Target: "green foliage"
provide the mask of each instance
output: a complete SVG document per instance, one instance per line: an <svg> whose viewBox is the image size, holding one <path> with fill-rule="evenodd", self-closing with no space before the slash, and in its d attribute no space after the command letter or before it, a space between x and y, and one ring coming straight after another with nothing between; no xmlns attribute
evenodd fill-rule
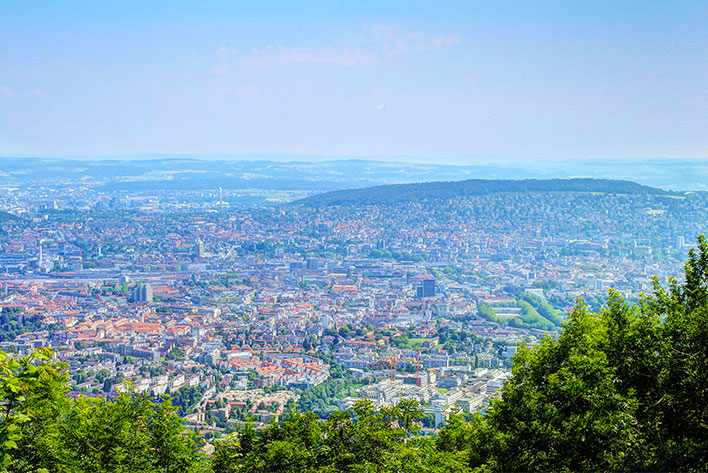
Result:
<svg viewBox="0 0 708 473"><path fill-rule="evenodd" d="M110 373L109 369L103 368L96 372L95 377L97 381L102 383L103 382L108 378L109 378L111 373Z"/></svg>
<svg viewBox="0 0 708 473"><path fill-rule="evenodd" d="M563 320L563 315L562 311L555 309L553 306L543 299L533 294L527 292L520 294L519 298L528 303L544 318L551 322L556 326L560 326Z"/></svg>
<svg viewBox="0 0 708 473"><path fill-rule="evenodd" d="M164 472L181 471L188 472L199 471L200 459L197 450L197 440L191 435L182 435L183 429L179 418L174 413L175 409L168 400L157 403L145 397L123 393L116 400L108 401L98 398L81 398L73 406L62 425L62 438L67 454L63 459L70 472L100 472L105 471L128 472Z"/></svg>
<svg viewBox="0 0 708 473"><path fill-rule="evenodd" d="M338 379L330 378L322 383L310 389L303 393L298 401L298 409L303 412L307 411L311 411L324 418L333 412L339 410L337 401L346 397L354 395L363 385L354 383L348 379Z"/></svg>
<svg viewBox="0 0 708 473"><path fill-rule="evenodd" d="M205 464L199 453L196 436L183 434L181 420L168 400L157 401L129 393L124 393L114 400L84 397L72 402L68 397L68 380L64 364L52 361L52 353L44 347L27 357L16 360L0 352L0 396L3 413L0 421L1 471L20 472L138 472L155 473L181 471L186 472L200 471Z"/></svg>
<svg viewBox="0 0 708 473"><path fill-rule="evenodd" d="M555 327L553 323L542 317L534 307L525 300L519 300L517 303L522 310L521 316L515 317L509 321L509 325L517 327L538 329L543 330L553 330Z"/></svg>
<svg viewBox="0 0 708 473"><path fill-rule="evenodd" d="M247 429L218 443L213 462L214 473L261 472L437 472L468 471L465 457L460 453L449 454L438 449L433 439L418 436L420 421L424 414L416 401L405 400L394 406L375 409L370 401L360 401L349 411L332 413L326 421L320 421L315 414L293 412L280 421L261 431Z"/></svg>
<svg viewBox="0 0 708 473"><path fill-rule="evenodd" d="M546 339L535 351L521 350L514 360L513 377L504 389L502 401L495 404L489 415L488 426L494 436L495 449L490 460L501 469L512 471L526 470L597 471L616 466L615 462L632 464L640 458L640 434L636 432L638 402L619 389L615 380L617 374L603 349L606 331L600 318L588 313L581 305L574 310L564 331L557 341Z"/></svg>
<svg viewBox="0 0 708 473"><path fill-rule="evenodd" d="M532 286L536 288L540 288L546 290L556 289L560 289L561 285L558 281L554 280L540 280L542 281L537 280L532 283Z"/></svg>
<svg viewBox="0 0 708 473"><path fill-rule="evenodd" d="M437 331L437 335L439 344L444 345L446 351L450 353L457 352L470 353L472 344L484 341L478 336L464 330L459 330L449 327L440 327Z"/></svg>
<svg viewBox="0 0 708 473"><path fill-rule="evenodd" d="M30 317L20 316L18 321L16 312L8 309L3 309L0 313L0 342L7 341L12 341L19 335L24 333L36 331L42 329L41 317Z"/></svg>
<svg viewBox="0 0 708 473"><path fill-rule="evenodd" d="M474 196L513 192L595 192L615 194L646 195L668 195L666 191L626 181L598 179L559 179L539 180L535 179L517 180L501 180L469 179L464 181L384 185L358 189L338 190L322 193L295 202L310 207L341 205L360 205L364 204L377 205L405 202L419 202L437 199L442 200L458 199Z"/></svg>
<svg viewBox="0 0 708 473"><path fill-rule="evenodd" d="M0 426L1 461L3 469L14 471L35 471L43 468L53 472L52 466L61 460L63 453L60 447L60 431L57 419L69 403L65 395L68 391L67 378L64 364L50 362L52 354L48 349L44 348L27 357L17 360L0 352L0 397L3 411Z"/></svg>
<svg viewBox="0 0 708 473"><path fill-rule="evenodd" d="M478 314L483 318L489 321L496 322L499 320L493 308L490 304L480 304L478 307Z"/></svg>
<svg viewBox="0 0 708 473"><path fill-rule="evenodd" d="M192 408L201 400L206 388L200 385L195 386L183 386L173 393L171 399L173 404L179 408L179 414L184 415L188 414Z"/></svg>
<svg viewBox="0 0 708 473"><path fill-rule="evenodd" d="M410 262L420 262L424 260L423 256L419 254L414 254L407 251L400 250L385 250L371 249L369 252L369 256L372 258L383 259L392 259L397 261Z"/></svg>
<svg viewBox="0 0 708 473"><path fill-rule="evenodd" d="M174 347L167 353L166 358L166 359L180 361L185 359L185 354L183 350L178 347Z"/></svg>
<svg viewBox="0 0 708 473"><path fill-rule="evenodd" d="M560 317L552 306L543 307L543 311L553 318L554 322L540 314L536 307L541 308L543 300L528 293L528 297L521 297L515 302L495 304L499 307L520 307L522 311L521 315L508 319L502 319L496 313L493 305L486 303L478 305L478 313L480 317L492 322L505 323L511 326L522 328L527 328L543 330L554 330L560 323ZM559 322L556 325L555 319ZM534 304L532 306L531 300Z"/></svg>
<svg viewBox="0 0 708 473"><path fill-rule="evenodd" d="M599 313L590 313L582 303L575 306L557 339L546 338L534 349L522 349L514 359L513 375L504 388L501 399L493 403L486 417L467 422L452 418L439 437L468 452L469 467L490 471L702 471L708 461L708 407L705 401L708 387L708 241L701 235L697 251L692 251L685 266L685 284L672 280L665 290L656 281L654 294L635 304L627 303L618 292L611 291L606 308Z"/></svg>

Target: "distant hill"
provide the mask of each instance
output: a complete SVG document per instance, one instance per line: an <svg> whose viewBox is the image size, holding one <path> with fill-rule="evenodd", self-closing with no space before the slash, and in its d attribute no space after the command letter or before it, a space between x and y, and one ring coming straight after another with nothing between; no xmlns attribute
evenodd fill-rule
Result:
<svg viewBox="0 0 708 473"><path fill-rule="evenodd" d="M548 161L538 160L518 160L514 162L472 162L461 164L450 164L425 162L401 156L398 160L348 159L335 158L323 160L310 156L270 156L266 155L222 156L193 156L155 155L152 160L145 156L130 156L82 159L13 157L0 155L0 187L21 188L51 187L56 188L73 188L78 184L107 192L172 190L256 189L326 191L418 182L457 181L464 179L557 179L588 178L625 180L669 190L708 191L708 159L601 159Z"/></svg>
<svg viewBox="0 0 708 473"><path fill-rule="evenodd" d="M495 180L475 179L456 181L385 185L364 188L330 191L295 201L294 203L312 207L339 205L379 204L442 199L456 199L473 196L512 192L516 193L537 192L592 192L612 194L647 195L671 195L667 191L635 183L630 181L581 178L575 179L559 179Z"/></svg>

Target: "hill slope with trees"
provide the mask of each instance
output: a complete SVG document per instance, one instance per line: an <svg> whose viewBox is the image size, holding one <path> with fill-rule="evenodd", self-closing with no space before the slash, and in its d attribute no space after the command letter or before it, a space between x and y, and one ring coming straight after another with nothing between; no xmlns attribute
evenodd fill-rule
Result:
<svg viewBox="0 0 708 473"><path fill-rule="evenodd" d="M459 181L449 181L386 185L355 189L330 191L293 202L309 207L340 205L370 205L440 199L451 199L490 194L510 192L520 193L537 192L573 192L642 195L670 195L666 191L628 181L599 179L579 178L575 179L557 179L497 180L475 179Z"/></svg>

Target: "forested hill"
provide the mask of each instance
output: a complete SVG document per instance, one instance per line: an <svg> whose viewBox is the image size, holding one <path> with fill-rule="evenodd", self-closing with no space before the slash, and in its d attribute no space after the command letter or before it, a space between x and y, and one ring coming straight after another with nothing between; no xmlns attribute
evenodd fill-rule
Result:
<svg viewBox="0 0 708 473"><path fill-rule="evenodd" d="M660 189L642 185L630 181L582 178L575 179L558 179L496 180L474 179L459 181L447 181L376 186L374 187L326 192L293 202L311 207L339 205L378 204L443 199L457 199L465 197L508 192L591 192L614 194L647 195L665 195L670 193Z"/></svg>

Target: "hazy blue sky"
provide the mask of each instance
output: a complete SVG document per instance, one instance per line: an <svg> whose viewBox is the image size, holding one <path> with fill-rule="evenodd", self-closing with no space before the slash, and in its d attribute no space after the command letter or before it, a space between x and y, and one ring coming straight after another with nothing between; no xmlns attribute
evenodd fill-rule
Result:
<svg viewBox="0 0 708 473"><path fill-rule="evenodd" d="M708 157L708 2L654 1L422 1L260 1L256 2L62 1L0 0L0 155L105 155L139 153L215 154L278 153L329 156L414 156L456 161L527 158Z"/></svg>

